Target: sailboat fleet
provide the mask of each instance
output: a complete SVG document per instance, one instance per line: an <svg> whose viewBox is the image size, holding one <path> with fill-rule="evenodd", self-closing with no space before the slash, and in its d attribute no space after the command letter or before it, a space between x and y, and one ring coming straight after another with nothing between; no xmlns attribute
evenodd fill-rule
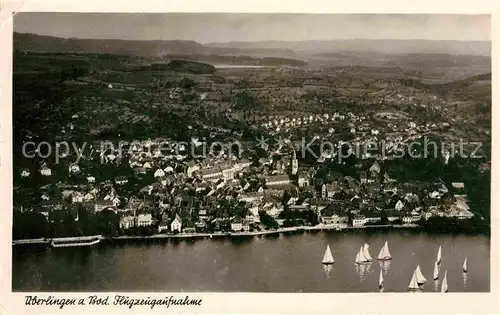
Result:
<svg viewBox="0 0 500 315"><path fill-rule="evenodd" d="M417 265L412 275L408 288L409 291L417 292L423 290L422 286L428 281L423 274L419 264ZM355 264L361 265L370 264L373 259L369 253L369 244L365 243L360 248L355 257ZM439 270L442 260L442 248L439 246L436 259L434 263L433 277L435 285L438 286ZM391 260L392 258L389 249L387 241L386 241L378 254L377 259L382 261ZM331 265L335 263L329 244L327 247L323 257L322 264L327 265ZM447 270L445 270L440 291L443 293L448 292L447 274ZM379 280L379 286L380 292L383 292L384 282L384 278L382 269L380 269ZM467 257L465 257L462 267L464 275L467 271Z"/></svg>

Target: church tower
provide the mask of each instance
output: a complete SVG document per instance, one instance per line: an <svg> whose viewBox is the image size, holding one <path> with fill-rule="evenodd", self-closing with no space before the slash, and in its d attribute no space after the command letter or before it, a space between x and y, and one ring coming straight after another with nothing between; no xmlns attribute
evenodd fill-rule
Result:
<svg viewBox="0 0 500 315"><path fill-rule="evenodd" d="M291 164L292 168L292 175L296 175L298 171L298 161L296 155L296 151L294 150L293 152Z"/></svg>

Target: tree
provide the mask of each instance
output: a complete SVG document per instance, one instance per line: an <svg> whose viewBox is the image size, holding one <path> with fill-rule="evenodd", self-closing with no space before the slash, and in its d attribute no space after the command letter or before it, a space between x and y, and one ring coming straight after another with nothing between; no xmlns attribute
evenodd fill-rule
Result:
<svg viewBox="0 0 500 315"><path fill-rule="evenodd" d="M257 98L247 90L245 90L238 92L234 97L234 108L240 110L250 110L259 107Z"/></svg>
<svg viewBox="0 0 500 315"><path fill-rule="evenodd" d="M276 220L264 211L260 211L259 214L260 220L262 224L267 228L265 229L276 229L280 226L279 225Z"/></svg>
<svg viewBox="0 0 500 315"><path fill-rule="evenodd" d="M189 90L195 88L197 84L196 83L195 81L189 78L185 77L179 82L179 87Z"/></svg>

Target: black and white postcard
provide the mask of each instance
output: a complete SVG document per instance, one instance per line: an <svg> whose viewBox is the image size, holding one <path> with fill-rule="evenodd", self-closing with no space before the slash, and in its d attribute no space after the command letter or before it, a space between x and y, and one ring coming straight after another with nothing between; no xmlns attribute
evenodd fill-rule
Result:
<svg viewBox="0 0 500 315"><path fill-rule="evenodd" d="M3 218L3 290L13 297L2 301L1 307L9 312L91 312L256 313L371 312L492 313L498 310L494 245L498 246L492 189L493 123L493 4L483 0L479 6L431 1L425 13L407 11L392 12L390 1L381 1L387 12L333 9L299 12L302 1L268 5L258 2L262 12L254 12L248 4L239 11L234 3L211 8L208 1L185 10L149 6L143 11L112 0L114 10L80 2L72 9L62 4L20 4L1 21L11 28L2 30L6 75L2 75L2 136Z"/></svg>

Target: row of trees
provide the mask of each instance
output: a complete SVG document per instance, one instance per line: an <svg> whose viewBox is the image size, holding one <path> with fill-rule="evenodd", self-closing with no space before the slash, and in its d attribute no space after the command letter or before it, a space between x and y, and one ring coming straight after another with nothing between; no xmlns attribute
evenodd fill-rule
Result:
<svg viewBox="0 0 500 315"><path fill-rule="evenodd" d="M99 234L109 236L115 236L119 234L119 217L115 212L106 210L94 214L84 208L79 208L74 211L66 210L51 212L49 216L54 220L48 220L43 214L36 212L25 212L15 211L13 217L13 239L49 238L58 237L88 236Z"/></svg>

